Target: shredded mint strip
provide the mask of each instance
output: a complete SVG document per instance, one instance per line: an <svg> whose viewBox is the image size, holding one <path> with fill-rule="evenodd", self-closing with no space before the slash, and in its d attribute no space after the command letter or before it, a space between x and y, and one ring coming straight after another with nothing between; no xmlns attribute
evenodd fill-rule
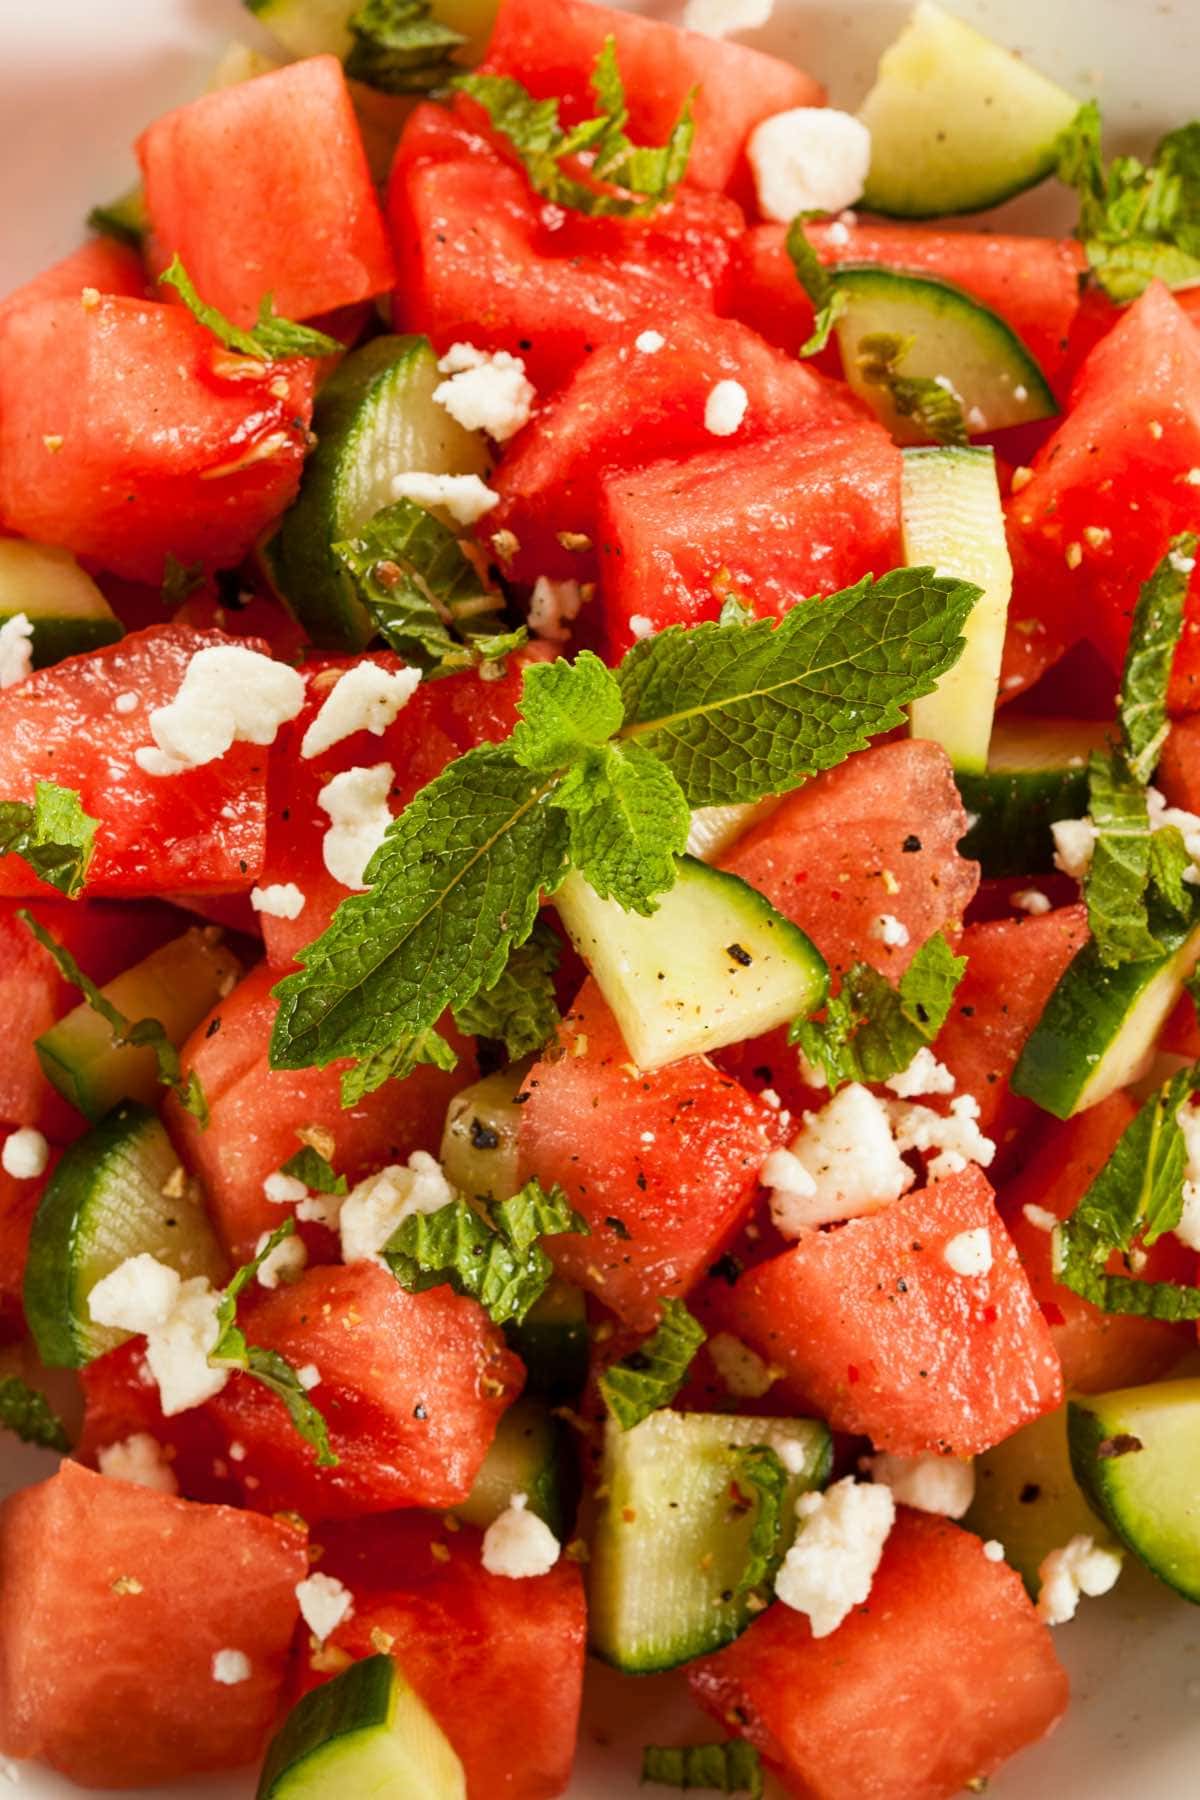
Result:
<svg viewBox="0 0 1200 1800"><path fill-rule="evenodd" d="M46 781L37 781L33 805L16 801L0 801L0 855L13 853L21 856L41 879L70 898L75 898L84 886L93 851L95 834L99 821L84 813L78 792Z"/></svg>
<svg viewBox="0 0 1200 1800"><path fill-rule="evenodd" d="M684 1383L689 1367L708 1334L680 1301L665 1297L661 1302L661 1322L655 1333L644 1341L639 1348L601 1373L598 1385L607 1410L622 1430L629 1430L657 1410L669 1404Z"/></svg>
<svg viewBox="0 0 1200 1800"><path fill-rule="evenodd" d="M934 1042L948 1015L957 987L966 969L966 959L953 954L943 934L937 934L922 945L895 986L869 964L855 963L848 971L839 992L828 1001L824 1021L796 1021L789 1030L789 1041L799 1045L808 1064L822 1072L831 1091L847 1082L880 1083L906 1068L920 1049Z"/></svg>
<svg viewBox="0 0 1200 1800"><path fill-rule="evenodd" d="M1101 143L1101 116L1097 102L1085 103L1058 142L1058 175L1080 193L1081 211L1075 234L1082 242L1095 280L1119 305L1134 300L1156 279L1175 289L1200 284L1200 121L1194 121L1161 139L1148 165L1133 156L1120 156L1105 165Z"/></svg>
<svg viewBox="0 0 1200 1800"><path fill-rule="evenodd" d="M158 277L159 283L173 289L198 323L203 326L227 349L259 359L272 360L293 357L317 358L340 352L345 348L339 341L310 327L284 319L274 313L270 294L263 297L256 326L249 331L236 326L217 309L201 299L177 253L168 268Z"/></svg>
<svg viewBox="0 0 1200 1800"><path fill-rule="evenodd" d="M431 0L368 0L347 22L354 43L344 63L348 76L388 94L423 93L447 81L453 72L452 54L467 41L464 36L432 16Z"/></svg>
<svg viewBox="0 0 1200 1800"><path fill-rule="evenodd" d="M755 1515L748 1546L747 1561L738 1585L738 1593L743 1594L770 1588L783 1559L784 1508L789 1476L778 1454L767 1445L756 1445L734 1451L734 1486L753 1502Z"/></svg>
<svg viewBox="0 0 1200 1800"><path fill-rule="evenodd" d="M909 419L936 444L966 446L970 440L960 401L955 394L933 378L908 376L903 373L903 363L917 341L914 337L883 333L866 335L858 341L856 355L859 372L866 384L884 389L897 415Z"/></svg>
<svg viewBox="0 0 1200 1800"><path fill-rule="evenodd" d="M444 1284L478 1301L496 1324L520 1323L551 1282L555 1267L539 1241L542 1236L588 1232L588 1225L569 1205L561 1189L546 1191L533 1179L515 1195L486 1209L458 1197L432 1213L417 1213L406 1218L383 1250L384 1258L401 1286L413 1293Z"/></svg>
<svg viewBox="0 0 1200 1800"><path fill-rule="evenodd" d="M836 272L822 263L805 229L806 225L824 215L802 212L792 223L787 233L786 246L798 279L805 290L814 308L814 329L808 340L800 347L799 355L804 358L817 354L826 348L835 325L846 309L848 297L844 289L838 285Z"/></svg>
<svg viewBox="0 0 1200 1800"><path fill-rule="evenodd" d="M749 1800L762 1800L764 1781L758 1751L740 1739L725 1743L688 1746L680 1748L648 1746L643 1751L641 1782L669 1786L683 1791L708 1790L728 1795L745 1794Z"/></svg>
<svg viewBox="0 0 1200 1800"><path fill-rule="evenodd" d="M282 1164L281 1173L301 1182L313 1192L342 1196L348 1192L347 1176L335 1173L328 1159L311 1145L305 1145Z"/></svg>
<svg viewBox="0 0 1200 1800"><path fill-rule="evenodd" d="M24 1442L64 1453L70 1450L70 1441L64 1425L50 1406L44 1395L17 1376L0 1377L0 1428L13 1433Z"/></svg>

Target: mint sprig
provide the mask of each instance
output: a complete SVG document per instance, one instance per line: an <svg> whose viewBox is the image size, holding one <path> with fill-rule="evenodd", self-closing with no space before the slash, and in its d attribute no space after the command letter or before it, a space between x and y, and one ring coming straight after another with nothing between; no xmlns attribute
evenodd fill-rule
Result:
<svg viewBox="0 0 1200 1800"><path fill-rule="evenodd" d="M727 1795L745 1794L748 1800L760 1800L764 1792L764 1779L759 1753L753 1746L740 1739L726 1742L678 1747L646 1746L643 1751L641 1782L674 1787L682 1791L708 1790Z"/></svg>
<svg viewBox="0 0 1200 1800"><path fill-rule="evenodd" d="M159 283L174 290L199 324L206 328L226 349L255 358L269 361L294 357L317 358L341 352L344 348L340 341L312 328L275 315L270 294L263 296L255 326L249 330L236 326L217 308L203 301L177 252L168 268L158 277Z"/></svg>
<svg viewBox="0 0 1200 1800"><path fill-rule="evenodd" d="M433 17L430 0L369 0L346 21L354 42L345 60L346 75L389 95L426 92L446 81L452 72L451 55L468 40L460 33Z"/></svg>
<svg viewBox="0 0 1200 1800"><path fill-rule="evenodd" d="M312 1192L340 1196L346 1195L348 1191L348 1181L345 1175L336 1173L328 1159L310 1144L306 1144L283 1163L280 1172L284 1175L301 1182Z"/></svg>
<svg viewBox="0 0 1200 1800"><path fill-rule="evenodd" d="M1075 236L1082 241L1095 282L1119 305L1134 300L1156 279L1175 289L1200 284L1200 120L1172 132L1160 141L1148 165L1133 156L1120 156L1105 165L1101 142L1101 117L1097 102L1086 102L1058 141L1058 177L1079 192L1081 209Z"/></svg>
<svg viewBox="0 0 1200 1800"><path fill-rule="evenodd" d="M631 1429L655 1411L668 1405L683 1384L696 1353L707 1338L707 1332L680 1301L669 1297L661 1300L661 1324L634 1352L609 1366L600 1376L597 1384L609 1415L623 1431Z"/></svg>
<svg viewBox="0 0 1200 1800"><path fill-rule="evenodd" d="M855 963L847 972L840 991L829 1000L824 1021L796 1021L789 1030L789 1042L799 1045L807 1061L822 1072L831 1091L847 1082L882 1083L907 1067L921 1048L934 1042L948 1015L957 986L967 967L966 959L955 956L940 932L923 943L896 986L869 964Z"/></svg>
<svg viewBox="0 0 1200 1800"><path fill-rule="evenodd" d="M836 273L822 262L805 229L807 224L825 215L805 211L792 221L786 237L786 247L796 274L814 308L814 329L797 353L802 358L813 356L825 349L838 320L848 306L848 297L843 287L839 286Z"/></svg>
<svg viewBox="0 0 1200 1800"><path fill-rule="evenodd" d="M0 854L19 854L40 878L69 898L75 898L84 886L94 847L94 838L99 821L84 813L78 792L46 781L37 781L33 805L17 801L0 801Z"/></svg>
<svg viewBox="0 0 1200 1800"><path fill-rule="evenodd" d="M456 1024L465 1034L502 1041L510 1061L517 1061L541 1048L553 1036L560 1023L553 978L561 953L561 942L549 927L539 921L525 944L514 947L498 980L455 1011Z"/></svg>

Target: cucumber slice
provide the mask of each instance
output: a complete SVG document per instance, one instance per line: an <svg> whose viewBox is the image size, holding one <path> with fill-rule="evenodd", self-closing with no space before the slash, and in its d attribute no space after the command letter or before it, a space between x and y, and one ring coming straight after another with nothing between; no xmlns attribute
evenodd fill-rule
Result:
<svg viewBox="0 0 1200 1800"><path fill-rule="evenodd" d="M528 1071L527 1062L495 1072L461 1091L449 1103L439 1156L448 1181L461 1192L476 1198L503 1201L518 1191L518 1133L521 1111L516 1099Z"/></svg>
<svg viewBox="0 0 1200 1800"><path fill-rule="evenodd" d="M265 551L272 582L314 642L325 648L361 650L375 630L330 546L350 536L393 499L392 479L407 470L444 474L485 474L490 463L483 435L465 430L431 397L441 378L433 349L423 336L382 336L349 353L318 395L312 423L318 445L306 463L300 494Z"/></svg>
<svg viewBox="0 0 1200 1800"><path fill-rule="evenodd" d="M1104 723L1044 717L1010 717L1002 714L993 727L986 768L979 771L956 770L956 780L963 803L976 820L959 846L963 854L980 861L986 878L1050 873L1054 867L1054 842L1050 827L1057 820L1082 817L1088 811L1088 759L1092 750L1104 747L1111 731Z"/></svg>
<svg viewBox="0 0 1200 1800"><path fill-rule="evenodd" d="M1170 926L1155 928L1167 951L1163 957L1106 969L1091 941L1078 952L1056 986L1017 1063L1010 1084L1013 1093L1027 1097L1061 1120L1071 1117L1137 1081L1145 1071L1161 1029L1175 1005L1200 956L1200 927Z"/></svg>
<svg viewBox="0 0 1200 1800"><path fill-rule="evenodd" d="M1158 1576L1187 1599L1200 1604L1200 1379L1180 1379L1090 1396L1068 1403L1068 1433L1071 1461L1075 1476L1096 1510L1123 1542Z"/></svg>
<svg viewBox="0 0 1200 1800"><path fill-rule="evenodd" d="M186 932L104 986L101 993L132 1023L149 1017L158 1020L170 1041L178 1047L243 973L240 964L212 927L197 927ZM101 1118L119 1101L130 1099L149 1104L162 1096L156 1058L152 1047L115 1046L110 1025L85 1000L34 1042L43 1072L60 1093L93 1122Z"/></svg>
<svg viewBox="0 0 1200 1800"><path fill-rule="evenodd" d="M982 590L964 628L965 647L958 661L930 694L915 701L910 708L911 735L940 742L957 770L979 771L986 767L1012 586L1012 571L993 451L987 447L912 448L904 453L902 483L902 530L906 564L935 567L938 573L970 581Z"/></svg>
<svg viewBox="0 0 1200 1800"><path fill-rule="evenodd" d="M752 1037L819 1008L825 997L829 975L823 959L806 935L774 909L766 898L738 877L686 856L678 859L678 879L649 918L625 911L612 900L602 900L580 876L571 874L554 896L559 915L610 1004L634 1061L644 1070Z"/></svg>
<svg viewBox="0 0 1200 1800"><path fill-rule="evenodd" d="M91 208L87 216L87 224L91 230L125 244L141 253L150 232L143 186L138 182L107 203L101 203Z"/></svg>
<svg viewBox="0 0 1200 1800"><path fill-rule="evenodd" d="M77 1368L125 1341L130 1334L93 1323L86 1301L95 1284L127 1258L147 1252L188 1278L204 1274L217 1282L224 1276L224 1260L198 1193L183 1181L178 1157L158 1116L141 1105L126 1102L65 1151L40 1200L32 1226L24 1282L24 1308L41 1360L51 1366Z"/></svg>
<svg viewBox="0 0 1200 1800"><path fill-rule="evenodd" d="M466 1784L462 1764L440 1727L388 1655L376 1655L355 1663L327 1683L309 1692L298 1702L269 1746L256 1793L258 1800L402 1800L465 1800Z"/></svg>
<svg viewBox="0 0 1200 1800"><path fill-rule="evenodd" d="M124 629L98 587L68 551L15 538L0 538L0 624L22 612L32 625L33 666L40 668L119 640Z"/></svg>
<svg viewBox="0 0 1200 1800"><path fill-rule="evenodd" d="M1110 1543L1109 1534L1098 1527L1096 1519L1072 1472L1067 1429L1067 1410L1065 1406L1039 1418L975 1460L976 1490L974 1500L962 1523L983 1538L1002 1542L1006 1559L1020 1573L1032 1597L1036 1599L1040 1584L1038 1569L1046 1556L1078 1535L1091 1535L1097 1542Z"/></svg>
<svg viewBox="0 0 1200 1800"><path fill-rule="evenodd" d="M701 808L693 811L686 853L704 862L714 862L756 823L778 808L780 801L773 796L756 803L739 803Z"/></svg>
<svg viewBox="0 0 1200 1800"><path fill-rule="evenodd" d="M849 301L835 327L846 378L851 387L877 414L899 444L925 442L919 425L896 410L886 388L865 378L864 367L878 360L862 350L863 340L882 335L908 344L901 366L904 377L944 378L959 398L970 432L980 434L1053 416L1058 408L1040 367L1018 337L998 315L949 282L869 265L838 265L836 282Z"/></svg>
<svg viewBox="0 0 1200 1800"><path fill-rule="evenodd" d="M362 0L243 0L249 11L297 58L329 53L344 59L354 42L346 24L351 15L361 10ZM473 63L481 57L495 20L499 0L433 0L432 15L436 21L461 33L469 41L454 60Z"/></svg>
<svg viewBox="0 0 1200 1800"><path fill-rule="evenodd" d="M783 1499L783 1550L791 1544L797 1495L828 1480L832 1451L828 1429L819 1422L660 1411L625 1433L608 1423L601 1483L605 1497L592 1543L589 1616L592 1648L600 1657L626 1672L642 1674L670 1668L721 1647L739 1635L755 1616L754 1595L738 1594L757 1508L740 1506L730 1489L737 1472L736 1450L758 1445L781 1449L798 1464Z"/></svg>
<svg viewBox="0 0 1200 1800"><path fill-rule="evenodd" d="M467 1500L453 1508L458 1519L484 1530L507 1509L515 1494L524 1493L528 1498L528 1509L542 1518L561 1542L574 1522L575 1483L568 1478L571 1467L570 1430L563 1421L554 1418L543 1404L523 1397L502 1416L490 1449Z"/></svg>
<svg viewBox="0 0 1200 1800"><path fill-rule="evenodd" d="M871 165L862 204L869 210L901 217L921 218L988 208L1044 179L1056 166L1058 136L1073 120L1080 102L1004 48L927 0L922 0L902 34L881 58L877 79L858 114L872 135Z"/></svg>
<svg viewBox="0 0 1200 1800"><path fill-rule="evenodd" d="M541 1397L554 1405L576 1400L586 1384L589 1371L590 1345L585 1298L581 1290L561 1280L553 1281L519 1324L511 1323L504 1329L511 1348L520 1356L526 1367L526 1394Z"/></svg>

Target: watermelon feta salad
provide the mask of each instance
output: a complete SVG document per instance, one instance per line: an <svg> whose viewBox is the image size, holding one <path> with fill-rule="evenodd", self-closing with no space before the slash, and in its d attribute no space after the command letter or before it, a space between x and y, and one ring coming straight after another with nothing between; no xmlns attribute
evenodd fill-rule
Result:
<svg viewBox="0 0 1200 1800"><path fill-rule="evenodd" d="M0 303L0 1423L47 1452L46 1476L0 1506L0 1752L102 1790L238 1769L261 1800L548 1800L569 1790L588 1653L626 1679L680 1669L696 1706L690 1734L666 1722L627 1781L817 1800L949 1800L1053 1730L1069 1703L1055 1638L1136 1560L1200 1604L1200 1380L1188 1372L1200 1310L1200 122L1171 131L1148 160L1104 158L1099 111L926 0L920 0L856 116L831 108L812 74L736 41L770 6L689 0L684 27L571 0L248 0L276 53L233 47L206 92L141 132L138 188L93 212L85 244ZM962 221L1046 179L1075 191L1079 227L1062 241Z"/></svg>

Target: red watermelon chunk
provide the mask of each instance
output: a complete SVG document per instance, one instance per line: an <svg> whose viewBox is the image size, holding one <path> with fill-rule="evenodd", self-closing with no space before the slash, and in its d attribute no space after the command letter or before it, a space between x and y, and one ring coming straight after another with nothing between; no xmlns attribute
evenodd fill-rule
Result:
<svg viewBox="0 0 1200 1800"><path fill-rule="evenodd" d="M242 1495L230 1472L227 1437L206 1408L193 1408L167 1418L162 1412L158 1387L146 1363L144 1338L136 1337L91 1362L78 1372L84 1400L83 1424L76 1450L77 1458L90 1467L97 1466L100 1451L141 1433L154 1438L163 1448L180 1494L189 1500L237 1505Z"/></svg>
<svg viewBox="0 0 1200 1800"><path fill-rule="evenodd" d="M516 1580L489 1574L481 1564L481 1534L467 1526L451 1531L438 1521L406 1513L322 1528L322 1571L342 1581L354 1595L354 1615L331 1636L331 1647L356 1659L375 1653L382 1632L400 1668L432 1711L463 1763L469 1800L552 1800L567 1788L575 1749L585 1658L586 1612L580 1569L564 1558L546 1575ZM305 1686L316 1684L311 1673L305 1672Z"/></svg>
<svg viewBox="0 0 1200 1800"><path fill-rule="evenodd" d="M740 1335L771 1362L780 1363L835 1429L869 1436L879 1449L905 1455L938 1452L966 1456L985 1450L1061 1401L1063 1386L1058 1357L1011 1240L996 1211L989 1182L975 1165L904 1197L876 1213L828 1231L808 1232L791 1250L743 1276L733 1291L733 1309ZM983 1229L990 1237L993 1261L987 1274L967 1277L952 1270L943 1252L959 1233Z"/></svg>
<svg viewBox="0 0 1200 1800"><path fill-rule="evenodd" d="M246 1455L229 1464L247 1505L262 1511L293 1510L310 1519L349 1517L409 1506L443 1509L467 1498L492 1441L499 1418L520 1392L525 1370L480 1306L443 1286L410 1295L384 1267L358 1262L350 1267L310 1268L295 1281L244 1306L240 1320L249 1342L279 1352L297 1369L313 1363L321 1378L311 1397L325 1416L338 1465L318 1468L314 1450L299 1437L280 1400L249 1376L237 1374L205 1408Z"/></svg>
<svg viewBox="0 0 1200 1800"><path fill-rule="evenodd" d="M6 1343L23 1337L25 1333L23 1286L30 1231L36 1210L53 1165L53 1158L46 1174L35 1179L17 1179L0 1168L0 1342ZM10 1125L0 1123L0 1142L8 1133Z"/></svg>
<svg viewBox="0 0 1200 1800"><path fill-rule="evenodd" d="M84 1786L125 1787L177 1782L192 1773L238 1767L259 1756L276 1713L298 1610L294 1588L308 1573L305 1533L292 1526L222 1506L203 1506L92 1473L66 1461L55 1477L9 1497L0 1510L0 1590L4 1599L0 1641L0 1750L14 1758L37 1757ZM213 1678L214 1658L223 1650L238 1650L249 1660L250 1676L229 1686Z"/></svg>
<svg viewBox="0 0 1200 1800"><path fill-rule="evenodd" d="M90 238L78 248L0 299L0 322L10 315L42 300L70 297L79 301L84 290L91 289L101 294L143 298L147 285L146 273L140 257L132 248L103 237Z"/></svg>
<svg viewBox="0 0 1200 1800"><path fill-rule="evenodd" d="M393 278L390 250L344 74L337 57L326 54L301 61L203 96L157 120L139 139L138 147L156 253L164 265L178 253L202 297L241 326L252 325L267 294L280 316L303 320L386 292Z"/></svg>
<svg viewBox="0 0 1200 1800"><path fill-rule="evenodd" d="M733 1722L793 1792L810 1800L945 1800L988 1779L1013 1755L1049 1732L1067 1709L1069 1680L1015 1570L985 1558L980 1540L947 1520L900 1508L867 1601L828 1637L814 1640L806 1616L777 1603L731 1646L692 1665L689 1681L697 1701L726 1727Z"/></svg>
<svg viewBox="0 0 1200 1800"><path fill-rule="evenodd" d="M1171 806L1191 812L1200 811L1200 718L1187 718L1176 721L1170 729L1155 776L1155 783L1166 796Z"/></svg>
<svg viewBox="0 0 1200 1800"><path fill-rule="evenodd" d="M588 80L607 36L613 36L629 109L628 133L636 144L664 144L693 87L695 132L687 173L688 182L708 190L726 188L742 172L744 144L755 124L788 108L822 105L825 91L803 70L749 48L580 0L503 0L483 66L485 71L514 77L538 98L560 97L562 122L573 125L597 111Z"/></svg>
<svg viewBox="0 0 1200 1800"><path fill-rule="evenodd" d="M65 547L122 577L152 583L162 581L167 556L213 568L235 565L295 495L307 442L313 379L310 365L296 360L267 365L232 356L180 307L106 296L90 306L77 299L49 299L9 314L0 325L0 521L14 532Z"/></svg>
<svg viewBox="0 0 1200 1800"><path fill-rule="evenodd" d="M135 751L151 742L148 712L174 699L192 656L202 649L235 641L219 633L166 624L130 635L117 643L48 667L0 693L0 799L31 802L39 779L77 790L85 812L99 821L87 881L88 894L129 896L244 890L258 878L264 851L266 812L265 750L250 743L235 743L221 759L171 777L150 776L137 765ZM0 859L0 896L57 898L16 854ZM117 696L133 692L140 704L129 713L115 710Z"/></svg>
<svg viewBox="0 0 1200 1800"><path fill-rule="evenodd" d="M834 972L841 974L854 961L864 961L896 977L924 941L940 929L955 930L978 885L978 865L959 856L956 847L968 824L945 752L931 741L897 739L862 752L801 788L737 842L719 863L749 882L813 939ZM910 933L907 946L890 948L871 932L872 923L885 913L899 919Z"/></svg>
<svg viewBox="0 0 1200 1800"><path fill-rule="evenodd" d="M535 1175L546 1187L558 1182L591 1228L591 1236L567 1235L545 1241L561 1275L592 1292L636 1330L653 1328L661 1297L681 1297L718 1254L753 1198L763 1161L778 1137L777 1115L703 1058L692 1056L650 1073L637 1071L595 982L587 981L561 1029L558 1054L536 1064L524 1084L519 1140L521 1180Z"/></svg>
<svg viewBox="0 0 1200 1800"><path fill-rule="evenodd" d="M729 596L748 601L759 615L778 615L809 596L834 593L868 574L882 575L903 561L900 536L901 453L878 424L862 419L743 442L740 431L729 443L678 461L661 461L639 470L611 475L601 482L597 539L606 635L611 656L621 655L641 631L715 618Z"/></svg>

